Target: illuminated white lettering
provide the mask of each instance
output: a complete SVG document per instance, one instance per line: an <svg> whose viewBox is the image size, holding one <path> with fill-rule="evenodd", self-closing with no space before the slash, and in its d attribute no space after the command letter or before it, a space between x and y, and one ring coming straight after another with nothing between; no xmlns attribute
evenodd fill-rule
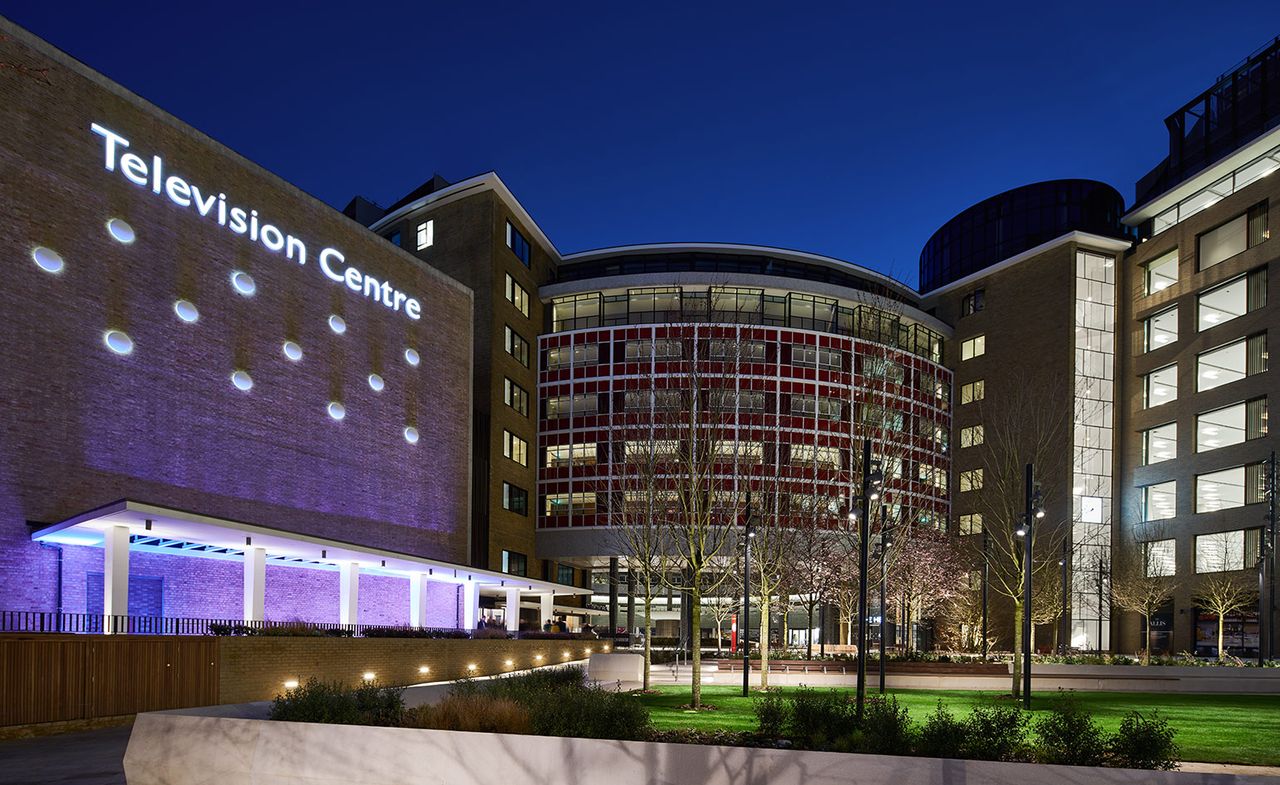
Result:
<svg viewBox="0 0 1280 785"><path fill-rule="evenodd" d="M346 271L345 276L345 281L348 288L358 293L361 293L361 287L362 273L357 269L353 267L349 267Z"/></svg>
<svg viewBox="0 0 1280 785"><path fill-rule="evenodd" d="M191 193L190 188L186 182L179 177L170 175L165 184L165 192L170 200L182 207L189 207L191 204Z"/></svg>
<svg viewBox="0 0 1280 785"><path fill-rule="evenodd" d="M191 189L193 197L197 210L202 217L208 215L212 209L216 199L215 195L210 194L207 200L203 199L200 189L193 185Z"/></svg>
<svg viewBox="0 0 1280 785"><path fill-rule="evenodd" d="M405 313L412 319L419 320L421 315L421 306L417 299L409 298L405 305Z"/></svg>
<svg viewBox="0 0 1280 785"><path fill-rule="evenodd" d="M247 231L247 216L244 210L237 207L230 210L230 220L229 227L234 233L243 234Z"/></svg>
<svg viewBox="0 0 1280 785"><path fill-rule="evenodd" d="M286 257L294 260L296 251L296 257L300 265L306 265L306 260L307 252L305 244L300 240L292 235L288 235L286 242Z"/></svg>
<svg viewBox="0 0 1280 785"><path fill-rule="evenodd" d="M278 252L284 248L285 241L283 233L272 224L263 224L261 231L261 236L263 244L270 250Z"/></svg>
<svg viewBox="0 0 1280 785"><path fill-rule="evenodd" d="M319 253L318 261L323 273L329 278L334 281L340 283L344 281L343 275L334 271L329 265L329 259L333 258L340 264L345 262L344 256L339 252L332 248L326 248Z"/></svg>
<svg viewBox="0 0 1280 785"><path fill-rule="evenodd" d="M107 171L115 171L116 159L116 150L117 146L128 148L130 144L127 139L95 123L90 126L92 132L103 137L105 141L105 167Z"/></svg>
<svg viewBox="0 0 1280 785"><path fill-rule="evenodd" d="M122 171L126 178L137 185L146 186L148 183L148 172L146 164L140 157L132 153L126 153L121 156L120 162Z"/></svg>

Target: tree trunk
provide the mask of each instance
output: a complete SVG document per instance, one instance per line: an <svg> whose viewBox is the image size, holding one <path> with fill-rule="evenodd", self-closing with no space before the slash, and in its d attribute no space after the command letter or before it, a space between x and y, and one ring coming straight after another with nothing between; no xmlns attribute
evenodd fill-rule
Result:
<svg viewBox="0 0 1280 785"><path fill-rule="evenodd" d="M815 604L812 600L807 604L806 613L806 620L807 624L806 635L806 659L812 659L812 640L813 636L812 623L813 609Z"/></svg>
<svg viewBox="0 0 1280 785"><path fill-rule="evenodd" d="M644 601L644 637L643 670L642 689L647 692L650 689L651 681L651 605L651 600L647 595Z"/></svg>
<svg viewBox="0 0 1280 785"><path fill-rule="evenodd" d="M769 660L770 603L767 597L762 597L760 603L761 628L760 633L760 652L761 656L760 675L760 690L768 690Z"/></svg>
<svg viewBox="0 0 1280 785"><path fill-rule="evenodd" d="M690 616L692 631L691 684L692 691L691 707L696 710L701 708L701 634L700 630L701 614L701 599L700 578L695 578L690 596Z"/></svg>
<svg viewBox="0 0 1280 785"><path fill-rule="evenodd" d="M1143 617L1146 628L1145 641L1145 649L1143 659L1143 665L1149 665L1150 661L1152 640L1151 617L1149 613L1144 613Z"/></svg>
<svg viewBox="0 0 1280 785"><path fill-rule="evenodd" d="M1225 620L1225 614L1219 613L1218 618L1217 643L1217 658L1220 662L1224 660L1224 642Z"/></svg>
<svg viewBox="0 0 1280 785"><path fill-rule="evenodd" d="M723 655L722 644L722 627L723 621L720 617L716 617L716 630L717 632L716 641L717 655Z"/></svg>
<svg viewBox="0 0 1280 785"><path fill-rule="evenodd" d="M1023 607L1021 601L1015 601L1014 606L1014 631L1013 652L1012 685L1011 695L1015 698L1020 698L1022 669L1021 658L1024 654L1022 650L1022 637L1021 633L1022 625Z"/></svg>

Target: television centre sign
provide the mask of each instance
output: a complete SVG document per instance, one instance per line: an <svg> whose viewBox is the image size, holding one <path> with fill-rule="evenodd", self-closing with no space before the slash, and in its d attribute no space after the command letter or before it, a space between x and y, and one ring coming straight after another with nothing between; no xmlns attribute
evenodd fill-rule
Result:
<svg viewBox="0 0 1280 785"><path fill-rule="evenodd" d="M167 174L166 162L158 155L152 155L149 160L133 152L126 152L132 145L128 139L94 122L90 130L103 139L104 167L109 172L119 171L130 183L148 190L155 195L166 197L177 206L195 210L200 217L215 221L219 225L299 264L305 266L308 260L308 247L301 239L261 220L258 210L229 205L225 194L206 191L176 174ZM421 302L389 283L367 275L354 265L347 263L344 254L332 247L324 247L316 257L317 266L328 279L397 312L402 312L414 321L421 318Z"/></svg>

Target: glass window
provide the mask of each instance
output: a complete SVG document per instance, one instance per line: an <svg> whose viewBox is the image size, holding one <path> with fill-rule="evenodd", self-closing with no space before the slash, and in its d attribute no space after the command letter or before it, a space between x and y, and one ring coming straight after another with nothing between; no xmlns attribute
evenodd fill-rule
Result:
<svg viewBox="0 0 1280 785"><path fill-rule="evenodd" d="M1227 283L1200 294L1197 300L1198 310L1198 330L1205 330L1243 315L1248 310L1247 279L1244 275Z"/></svg>
<svg viewBox="0 0 1280 785"><path fill-rule="evenodd" d="M807 367L834 369L841 369L843 365L843 353L839 350L830 348L807 345L792 345L791 350L791 360L793 365Z"/></svg>
<svg viewBox="0 0 1280 785"><path fill-rule="evenodd" d="M715 443L714 448L717 458L722 461L748 463L760 463L763 458L763 443L757 442L726 440L720 440Z"/></svg>
<svg viewBox="0 0 1280 785"><path fill-rule="evenodd" d="M601 309L602 297L600 292L591 292L554 299L552 305L553 332L601 326Z"/></svg>
<svg viewBox="0 0 1280 785"><path fill-rule="evenodd" d="M505 341L504 345L505 351L525 367L529 367L529 345L527 341L509 326L505 326Z"/></svg>
<svg viewBox="0 0 1280 785"><path fill-rule="evenodd" d="M765 405L765 393L756 391L739 391L720 389L712 389L708 395L708 408L717 411L733 411L737 410L750 411L764 411Z"/></svg>
<svg viewBox="0 0 1280 785"><path fill-rule="evenodd" d="M683 342L677 339L656 339L652 340L630 340L625 343L625 356L627 360L650 359L680 359L683 355Z"/></svg>
<svg viewBox="0 0 1280 785"><path fill-rule="evenodd" d="M1197 356L1197 391L1209 390L1244 378L1267 369L1268 361L1266 346L1266 333L1230 343Z"/></svg>
<svg viewBox="0 0 1280 785"><path fill-rule="evenodd" d="M1170 577L1176 575L1176 540L1172 538L1142 543L1144 550L1144 569L1147 577Z"/></svg>
<svg viewBox="0 0 1280 785"><path fill-rule="evenodd" d="M433 245L434 239L434 221L431 219L417 225L416 230L416 244L417 250L423 250Z"/></svg>
<svg viewBox="0 0 1280 785"><path fill-rule="evenodd" d="M708 356L712 359L742 361L764 361L766 357L767 346L765 342L759 341L741 341L733 339L713 339L709 341Z"/></svg>
<svg viewBox="0 0 1280 785"><path fill-rule="evenodd" d="M595 492L548 494L545 499L545 511L547 516L574 515L585 515L595 513L597 501Z"/></svg>
<svg viewBox="0 0 1280 785"><path fill-rule="evenodd" d="M595 442L549 446L546 450L546 466L549 468L565 466L591 466L597 463L598 448Z"/></svg>
<svg viewBox="0 0 1280 785"><path fill-rule="evenodd" d="M504 456L522 466L528 466L528 443L524 440L508 431L503 431L503 440Z"/></svg>
<svg viewBox="0 0 1280 785"><path fill-rule="evenodd" d="M561 564L557 564L557 573L556 582L562 585L570 586L574 586L574 569L572 565Z"/></svg>
<svg viewBox="0 0 1280 785"><path fill-rule="evenodd" d="M528 491L503 481L502 488L502 505L503 509L522 515L528 515Z"/></svg>
<svg viewBox="0 0 1280 785"><path fill-rule="evenodd" d="M839 448L831 446L820 446L809 444L793 444L790 448L790 462L794 465L816 466L822 468L840 468L840 453Z"/></svg>
<svg viewBox="0 0 1280 785"><path fill-rule="evenodd" d="M973 426L962 428L960 432L960 444L961 448L976 446L982 444L984 440L984 425Z"/></svg>
<svg viewBox="0 0 1280 785"><path fill-rule="evenodd" d="M1244 251L1248 248L1247 216L1243 214L1214 229L1199 236L1199 269L1204 270Z"/></svg>
<svg viewBox="0 0 1280 785"><path fill-rule="evenodd" d="M906 370L901 363L881 357L865 357L861 359L863 375L873 379L883 379L893 384L902 385L906 377Z"/></svg>
<svg viewBox="0 0 1280 785"><path fill-rule="evenodd" d="M1265 496L1263 464L1245 465L1196 476L1196 512L1201 513L1233 508L1260 502Z"/></svg>
<svg viewBox="0 0 1280 785"><path fill-rule="evenodd" d="M981 513L974 513L970 514L961 514L958 521L959 529L959 533L962 535L980 534L983 529L983 517Z"/></svg>
<svg viewBox="0 0 1280 785"><path fill-rule="evenodd" d="M510 274L506 274L505 279L505 295L507 300L517 308L525 317L529 317L529 299L527 291L515 281Z"/></svg>
<svg viewBox="0 0 1280 785"><path fill-rule="evenodd" d="M577 394L546 397L546 418L553 419L574 415L578 416L596 414L599 410L599 395L594 393L588 394Z"/></svg>
<svg viewBox="0 0 1280 785"><path fill-rule="evenodd" d="M791 401L791 415L817 417L823 419L842 419L842 402L837 398L807 395L793 395Z"/></svg>
<svg viewBox="0 0 1280 785"><path fill-rule="evenodd" d="M921 463L918 467L918 478L922 483L933 486L944 492L947 490L947 472L941 467Z"/></svg>
<svg viewBox="0 0 1280 785"><path fill-rule="evenodd" d="M504 378L504 401L506 405L510 407L523 416L528 416L529 395L527 391L509 378Z"/></svg>
<svg viewBox="0 0 1280 785"><path fill-rule="evenodd" d="M961 316L962 318L984 310L985 304L985 289L977 289L963 297L961 307Z"/></svg>
<svg viewBox="0 0 1280 785"><path fill-rule="evenodd" d="M961 404L967 404L983 400L985 393L985 380L978 380L962 385L961 392Z"/></svg>
<svg viewBox="0 0 1280 785"><path fill-rule="evenodd" d="M1176 514L1176 481L1168 481L1163 483L1143 487L1143 521L1148 522L1173 518Z"/></svg>
<svg viewBox="0 0 1280 785"><path fill-rule="evenodd" d="M398 229L393 231L387 235L387 239L393 244L397 246L401 246L401 233Z"/></svg>
<svg viewBox="0 0 1280 785"><path fill-rule="evenodd" d="M858 422L863 425L869 426L873 428L881 428L896 432L904 432L907 417L904 412L882 405L863 402L858 405Z"/></svg>
<svg viewBox="0 0 1280 785"><path fill-rule="evenodd" d="M1168 423L1142 432L1143 456L1143 465L1148 465L1177 458L1177 428L1176 423Z"/></svg>
<svg viewBox="0 0 1280 785"><path fill-rule="evenodd" d="M512 575L523 576L527 576L527 556L521 553L504 550L502 553L502 572Z"/></svg>
<svg viewBox="0 0 1280 785"><path fill-rule="evenodd" d="M679 410L682 406L683 396L679 390L670 390L661 389L649 391L629 391L624 394L624 407L630 411L643 411L652 408L662 411L668 411Z"/></svg>
<svg viewBox="0 0 1280 785"><path fill-rule="evenodd" d="M1200 535L1195 538L1195 568L1197 573L1209 573L1241 570L1253 565L1246 563L1246 534L1243 529L1204 535Z"/></svg>
<svg viewBox="0 0 1280 785"><path fill-rule="evenodd" d="M510 221L506 221L506 241L507 245L526 267L530 267L530 246L527 240L519 230L514 227Z"/></svg>
<svg viewBox="0 0 1280 785"><path fill-rule="evenodd" d="M1178 391L1177 384L1177 370L1176 365L1170 365L1147 374L1144 378L1144 407L1149 408L1177 400Z"/></svg>
<svg viewBox="0 0 1280 785"><path fill-rule="evenodd" d="M979 335L963 341L961 345L961 360L968 360L985 354L985 335Z"/></svg>
<svg viewBox="0 0 1280 785"><path fill-rule="evenodd" d="M1175 249L1145 264L1145 293L1149 295L1163 290L1178 282L1178 253Z"/></svg>
<svg viewBox="0 0 1280 785"><path fill-rule="evenodd" d="M675 440L647 440L645 441L625 441L624 446L625 459L629 462L643 462L648 460L651 456L657 459L670 459L678 455L679 442Z"/></svg>
<svg viewBox="0 0 1280 785"><path fill-rule="evenodd" d="M549 369L554 369L572 366L596 365L599 360L599 344L577 344L570 347L559 347L548 349L547 364Z"/></svg>
<svg viewBox="0 0 1280 785"><path fill-rule="evenodd" d="M983 485L983 469L979 468L977 469L962 471L959 477L959 488L960 492L967 492L981 489Z"/></svg>
<svg viewBox="0 0 1280 785"><path fill-rule="evenodd" d="M1175 342L1178 336L1178 322L1177 307L1165 310L1148 318L1144 321L1144 351L1149 352Z"/></svg>
<svg viewBox="0 0 1280 785"><path fill-rule="evenodd" d="M1267 399L1263 397L1232 405L1197 415L1197 452L1203 452L1237 444L1267 435Z"/></svg>

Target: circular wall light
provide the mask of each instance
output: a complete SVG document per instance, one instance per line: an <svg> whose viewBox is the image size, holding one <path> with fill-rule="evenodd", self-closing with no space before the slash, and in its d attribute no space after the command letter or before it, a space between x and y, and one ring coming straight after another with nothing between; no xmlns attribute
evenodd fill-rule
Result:
<svg viewBox="0 0 1280 785"><path fill-rule="evenodd" d="M246 392L252 389L253 385L253 380L248 372L241 370L236 370L231 375L231 380L234 386L238 389Z"/></svg>
<svg viewBox="0 0 1280 785"><path fill-rule="evenodd" d="M104 333L104 342L107 347L116 354L127 355L131 353L134 347L134 342L126 333L120 330L111 329Z"/></svg>
<svg viewBox="0 0 1280 785"><path fill-rule="evenodd" d="M411 444L416 444L419 440L419 432L417 428L412 426L407 426L404 430L404 437L407 442Z"/></svg>
<svg viewBox="0 0 1280 785"><path fill-rule="evenodd" d="M405 359L410 365L415 367L420 364L420 356L418 351L412 348L407 348L404 352Z"/></svg>
<svg viewBox="0 0 1280 785"><path fill-rule="evenodd" d="M199 313L197 307L189 301L182 299L178 299L174 305L174 310L179 319L188 323L193 323L197 321L199 317Z"/></svg>
<svg viewBox="0 0 1280 785"><path fill-rule="evenodd" d="M32 253L32 257L36 264L44 271L55 274L59 273L65 268L65 263L62 257L54 251L48 248L40 246L33 249Z"/></svg>
<svg viewBox="0 0 1280 785"><path fill-rule="evenodd" d="M230 277L231 282L236 291L242 295L247 296L252 296L256 291L256 284L254 280L248 273L237 270L232 273Z"/></svg>
<svg viewBox="0 0 1280 785"><path fill-rule="evenodd" d="M328 319L329 328L336 334L341 334L345 333L347 326L345 320L340 316L335 314L330 316Z"/></svg>
<svg viewBox="0 0 1280 785"><path fill-rule="evenodd" d="M369 386L376 392L380 392L384 390L385 384L383 377L376 373L371 373L368 377Z"/></svg>
<svg viewBox="0 0 1280 785"><path fill-rule="evenodd" d="M328 414L333 420L340 421L344 419L346 414L345 407L341 402L333 401L328 404L327 409Z"/></svg>
<svg viewBox="0 0 1280 785"><path fill-rule="evenodd" d="M297 362L301 360L303 356L303 352L301 346L293 340L286 340L282 346L282 351L285 357L290 361Z"/></svg>
<svg viewBox="0 0 1280 785"><path fill-rule="evenodd" d="M106 224L109 234L116 240L124 244L129 244L134 242L136 238L135 232L132 226L121 219L116 218L112 218Z"/></svg>

